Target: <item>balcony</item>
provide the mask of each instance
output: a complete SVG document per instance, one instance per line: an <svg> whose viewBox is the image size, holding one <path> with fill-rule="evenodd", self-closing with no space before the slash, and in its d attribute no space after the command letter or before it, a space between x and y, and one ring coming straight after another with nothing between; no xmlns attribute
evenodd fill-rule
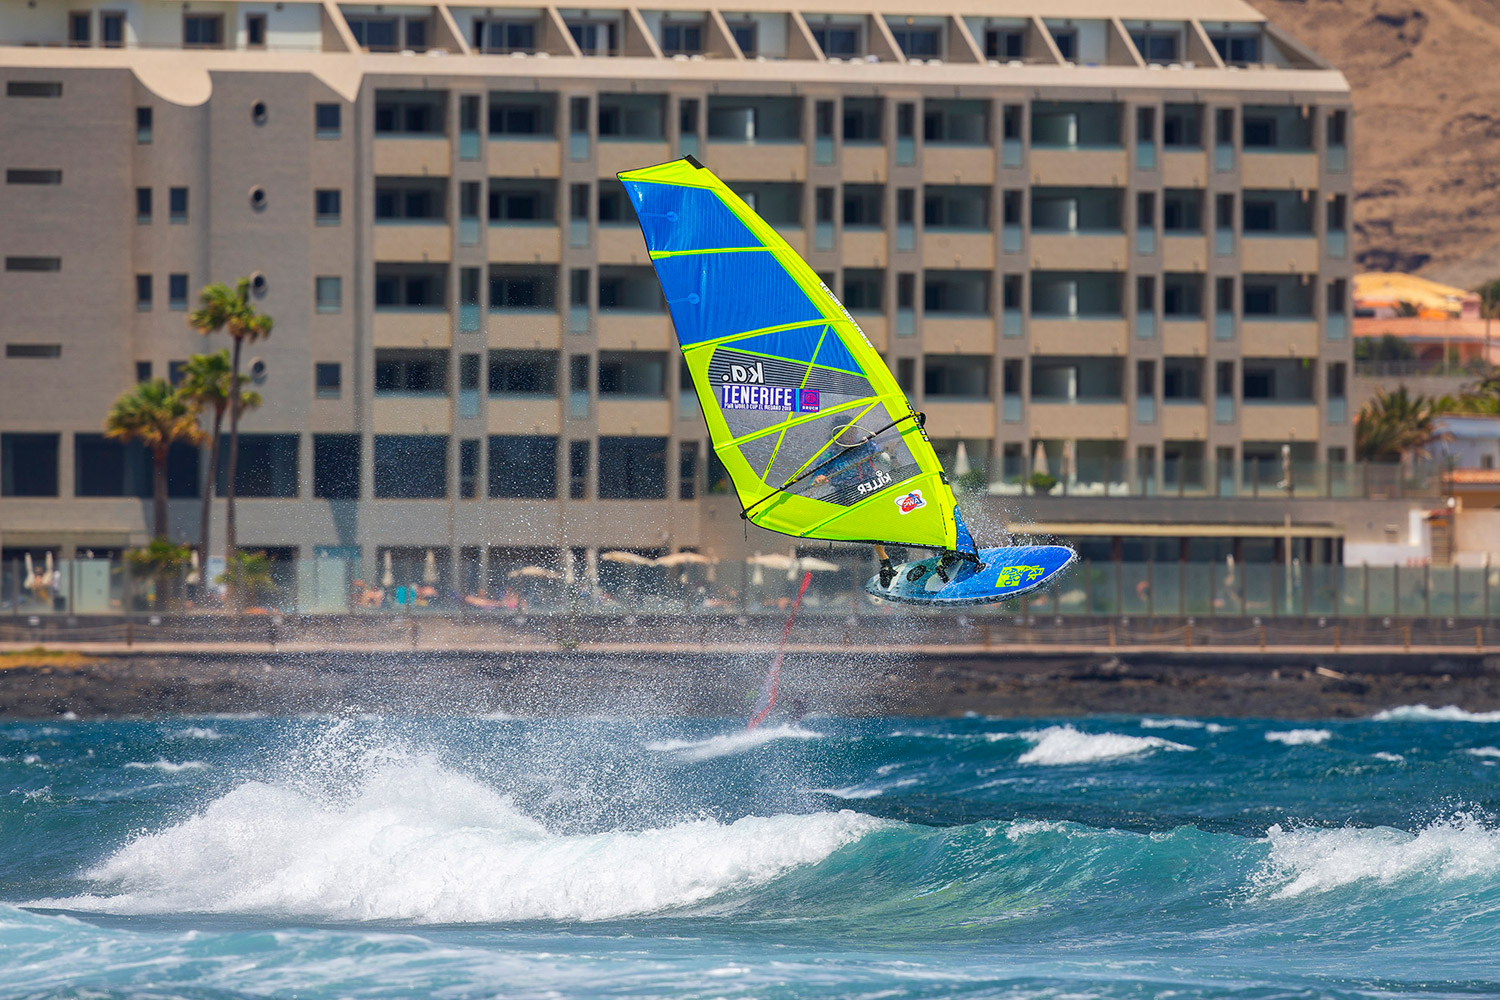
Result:
<svg viewBox="0 0 1500 1000"><path fill-rule="evenodd" d="M927 263L969 269L992 269L995 265L995 238L992 232L952 229L937 229L929 228L924 230L922 244L924 259Z"/></svg>
<svg viewBox="0 0 1500 1000"><path fill-rule="evenodd" d="M955 354L993 356L995 341L995 324L993 318L988 316L953 316L940 313L927 313L922 322L923 346L930 351L950 351Z"/></svg>
<svg viewBox="0 0 1500 1000"><path fill-rule="evenodd" d="M1316 190L1318 186L1318 157L1313 150L1298 151L1264 150L1245 148L1241 166L1241 177L1244 188L1308 190Z"/></svg>
<svg viewBox="0 0 1500 1000"><path fill-rule="evenodd" d="M1249 441L1291 441L1314 442L1318 440L1321 430L1317 406L1310 402L1288 402L1269 400L1245 400L1238 421L1242 439Z"/></svg>
<svg viewBox="0 0 1500 1000"><path fill-rule="evenodd" d="M487 253L489 261L505 263L526 264L530 263L555 264L561 259L561 229L554 224L544 223L529 225L492 223L488 226Z"/></svg>
<svg viewBox="0 0 1500 1000"><path fill-rule="evenodd" d="M373 235L374 258L382 261L447 263L451 257L451 230L444 220L414 219L410 220L377 220Z"/></svg>
<svg viewBox="0 0 1500 1000"><path fill-rule="evenodd" d="M1127 240L1123 233L1079 232L1071 234L1052 232L1034 232L1029 239L1033 270L1051 270L1076 269L1092 271L1119 271L1124 269L1128 251Z"/></svg>
<svg viewBox="0 0 1500 1000"><path fill-rule="evenodd" d="M923 158L923 182L930 185L974 185L993 184L995 173L994 150L988 147L934 145L930 143Z"/></svg>
<svg viewBox="0 0 1500 1000"><path fill-rule="evenodd" d="M1029 322L1031 349L1033 353L1106 356L1124 354L1128 349L1129 331L1127 321L1122 317L1103 318L1095 317L1062 318L1033 314Z"/></svg>
<svg viewBox="0 0 1500 1000"><path fill-rule="evenodd" d="M388 175L445 177L449 175L452 156L450 141L444 136L425 133L377 133L373 145L373 172L377 175Z"/></svg>
<svg viewBox="0 0 1500 1000"><path fill-rule="evenodd" d="M1121 187L1129 177L1127 155L1123 148L1113 149L1076 149L1033 146L1030 156L1031 179L1034 185L1052 184L1085 187Z"/></svg>
<svg viewBox="0 0 1500 1000"><path fill-rule="evenodd" d="M528 346L538 349L557 349L561 343L561 318L555 309L497 309L492 306L487 319L487 337L489 346L511 348L519 346Z"/></svg>
<svg viewBox="0 0 1500 1000"><path fill-rule="evenodd" d="M1194 441L1203 441L1208 435L1208 405L1203 401L1178 401L1166 400L1160 411L1162 435L1165 440Z"/></svg>
<svg viewBox="0 0 1500 1000"><path fill-rule="evenodd" d="M843 262L846 267L865 268L885 268L887 260L887 237L882 229L860 227L856 228L845 226L842 231L840 249Z"/></svg>
<svg viewBox="0 0 1500 1000"><path fill-rule="evenodd" d="M780 142L768 141L751 144L716 141L711 138L708 142L704 161L713 164L714 173L727 182L773 180L787 182L803 182L806 178L806 148L799 140Z"/></svg>
<svg viewBox="0 0 1500 1000"><path fill-rule="evenodd" d="M373 433L406 435L417 434L450 434L452 429L452 401L447 395L425 396L394 396L378 395L372 402Z"/></svg>
<svg viewBox="0 0 1500 1000"><path fill-rule="evenodd" d="M1246 357L1312 357L1318 354L1318 324L1316 319L1311 317L1268 318L1247 315L1242 322L1241 333L1242 350Z"/></svg>
<svg viewBox="0 0 1500 1000"><path fill-rule="evenodd" d="M672 429L672 414L670 402L666 399L653 400L624 398L601 394L598 398L597 405L599 427L614 435L669 436Z"/></svg>
<svg viewBox="0 0 1500 1000"><path fill-rule="evenodd" d="M1241 267L1247 272L1286 273L1304 274L1317 272L1319 259L1317 239L1311 234L1283 234L1246 232L1240 244Z"/></svg>
<svg viewBox="0 0 1500 1000"><path fill-rule="evenodd" d="M556 178L561 174L560 146L552 135L528 136L496 135L492 133L487 144L486 155L486 170L491 177L523 177Z"/></svg>
<svg viewBox="0 0 1500 1000"><path fill-rule="evenodd" d="M882 184L886 183L888 174L888 153L883 145L854 144L847 142L842 147L843 176L851 182Z"/></svg>
<svg viewBox="0 0 1500 1000"><path fill-rule="evenodd" d="M372 339L375 347L439 347L451 344L452 317L443 307L377 307L372 320Z"/></svg>
<svg viewBox="0 0 1500 1000"><path fill-rule="evenodd" d="M601 263L620 264L649 264L649 256L639 225L632 221L627 224L601 224L597 230L598 259Z"/></svg>
<svg viewBox="0 0 1500 1000"><path fill-rule="evenodd" d="M926 415L927 425L936 433L958 437L989 437L993 435L995 424L995 408L992 402L934 400L929 397L923 401L921 408Z"/></svg>
<svg viewBox="0 0 1500 1000"><path fill-rule="evenodd" d="M1080 400L1073 402L1050 402L1033 398L1028 408L1029 424L1029 435L1033 438L1072 440L1085 439L1122 440L1128 436L1129 416L1127 404L1122 400Z"/></svg>
<svg viewBox="0 0 1500 1000"><path fill-rule="evenodd" d="M1207 158L1201 150L1191 151L1175 151L1169 148L1163 152L1161 160L1163 184L1168 188L1200 189L1206 186L1207 176Z"/></svg>
<svg viewBox="0 0 1500 1000"><path fill-rule="evenodd" d="M487 432L491 434L558 434L561 430L561 400L555 396L503 396L499 405L492 403L487 410Z"/></svg>
<svg viewBox="0 0 1500 1000"><path fill-rule="evenodd" d="M1162 342L1164 354L1170 356L1201 356L1206 354L1208 340L1207 321L1200 319L1190 319L1167 317L1162 326Z"/></svg>
<svg viewBox="0 0 1500 1000"><path fill-rule="evenodd" d="M1204 272L1207 267L1207 243L1204 235L1174 235L1169 231L1162 240L1163 256L1163 267L1165 271L1188 272Z"/></svg>
<svg viewBox="0 0 1500 1000"><path fill-rule="evenodd" d="M644 165L662 163L673 158L666 140L654 140L601 136L596 150L596 160L600 177L612 177L617 173L638 168Z"/></svg>

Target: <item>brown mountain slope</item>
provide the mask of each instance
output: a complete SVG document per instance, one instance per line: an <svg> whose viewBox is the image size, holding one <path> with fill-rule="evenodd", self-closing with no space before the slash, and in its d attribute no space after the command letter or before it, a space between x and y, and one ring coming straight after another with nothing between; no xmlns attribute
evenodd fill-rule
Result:
<svg viewBox="0 0 1500 1000"><path fill-rule="evenodd" d="M1259 11L1343 70L1351 86L1355 108L1355 168L1354 243L1360 268L1409 270L1465 287L1500 275L1500 0L1249 0Z"/></svg>

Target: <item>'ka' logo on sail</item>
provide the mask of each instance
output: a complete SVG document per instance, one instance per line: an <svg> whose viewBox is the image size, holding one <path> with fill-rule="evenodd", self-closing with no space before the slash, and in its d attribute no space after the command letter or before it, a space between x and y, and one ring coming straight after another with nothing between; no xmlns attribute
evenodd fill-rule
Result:
<svg viewBox="0 0 1500 1000"><path fill-rule="evenodd" d="M721 375L721 381L727 383L765 385L765 379L763 363L757 362L749 365L731 364L728 371Z"/></svg>
<svg viewBox="0 0 1500 1000"><path fill-rule="evenodd" d="M895 500L899 513L905 515L926 505L925 501L920 490L914 490Z"/></svg>
<svg viewBox="0 0 1500 1000"><path fill-rule="evenodd" d="M996 586L1002 588L1021 586L1041 576L1044 571L1043 567L1037 566L1010 566L1002 569L998 577Z"/></svg>

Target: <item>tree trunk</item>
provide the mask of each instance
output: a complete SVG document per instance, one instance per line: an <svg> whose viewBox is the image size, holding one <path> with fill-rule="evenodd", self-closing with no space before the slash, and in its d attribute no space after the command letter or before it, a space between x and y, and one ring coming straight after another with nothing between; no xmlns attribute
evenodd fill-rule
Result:
<svg viewBox="0 0 1500 1000"><path fill-rule="evenodd" d="M168 538L168 507L167 466L168 448L164 445L152 448L153 470L153 509L154 537L164 539Z"/></svg>
<svg viewBox="0 0 1500 1000"><path fill-rule="evenodd" d="M241 412L241 394L240 375L242 339L235 336L232 357L232 368L230 402L230 425L229 452L227 461L226 506L226 536L225 545L226 573L233 574L236 549L236 515L235 506L239 423ZM229 596L236 610L240 608L240 596L231 575L229 579Z"/></svg>
<svg viewBox="0 0 1500 1000"><path fill-rule="evenodd" d="M200 584L207 584L207 562L209 557L211 512L211 502L215 491L222 424L224 415L224 408L216 408L211 442L209 467L205 479L202 501L200 533Z"/></svg>

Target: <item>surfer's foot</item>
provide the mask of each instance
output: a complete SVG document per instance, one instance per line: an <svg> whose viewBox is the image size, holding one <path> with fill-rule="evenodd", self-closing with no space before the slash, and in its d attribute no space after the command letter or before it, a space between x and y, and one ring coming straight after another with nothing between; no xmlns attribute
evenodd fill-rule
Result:
<svg viewBox="0 0 1500 1000"><path fill-rule="evenodd" d="M879 577L881 587L885 588L889 588L896 576L896 571L891 561L887 558L882 558L880 562Z"/></svg>

